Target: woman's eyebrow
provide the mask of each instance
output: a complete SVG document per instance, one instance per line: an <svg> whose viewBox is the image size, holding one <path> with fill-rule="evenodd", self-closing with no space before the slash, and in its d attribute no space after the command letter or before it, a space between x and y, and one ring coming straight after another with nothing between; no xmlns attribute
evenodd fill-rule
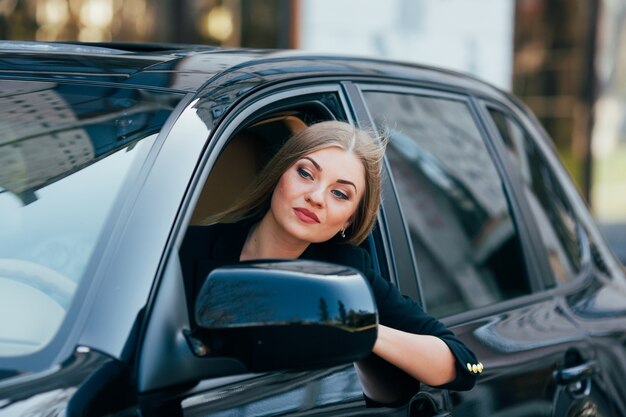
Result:
<svg viewBox="0 0 626 417"><path fill-rule="evenodd" d="M317 170L321 171L320 172L324 170L321 167L313 158L306 156L302 158L310 161L316 168ZM348 180L340 179L337 180L338 184L339 183L350 185L354 187L355 191L357 191L357 188L354 183Z"/></svg>
<svg viewBox="0 0 626 417"><path fill-rule="evenodd" d="M336 181L339 183L350 185L354 187L356 193L357 189L357 188L353 182L347 180L339 179Z"/></svg>
<svg viewBox="0 0 626 417"><path fill-rule="evenodd" d="M303 159L307 159L308 160L315 166L317 170L322 171L323 171L319 164L313 159L305 156Z"/></svg>

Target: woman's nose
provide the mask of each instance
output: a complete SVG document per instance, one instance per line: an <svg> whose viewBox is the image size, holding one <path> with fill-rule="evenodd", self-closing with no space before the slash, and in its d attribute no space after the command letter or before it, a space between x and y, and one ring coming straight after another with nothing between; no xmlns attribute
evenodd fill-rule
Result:
<svg viewBox="0 0 626 417"><path fill-rule="evenodd" d="M311 204L318 207L322 207L324 204L323 194L320 189L316 188L317 189L312 190L305 196L305 200Z"/></svg>

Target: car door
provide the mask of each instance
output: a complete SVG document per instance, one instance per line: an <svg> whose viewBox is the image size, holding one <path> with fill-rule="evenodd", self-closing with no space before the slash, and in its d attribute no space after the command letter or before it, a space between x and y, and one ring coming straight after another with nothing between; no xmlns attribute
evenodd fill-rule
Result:
<svg viewBox="0 0 626 417"><path fill-rule="evenodd" d="M567 416L584 388L562 377L569 370L590 363L594 354L588 342L564 311L563 300L546 291L544 281L550 271L541 260L536 230L515 179L508 175L503 162L499 158L499 149L490 141L470 96L457 93L371 84L360 84L356 95L363 97L364 104L362 120L386 131L390 137L387 158L394 198L386 198L387 210L397 202L406 230L391 237L398 254L409 252L409 256L395 256L395 264L415 263L418 278L407 273L399 276L399 287L408 294L423 300L425 309L448 325L477 355L485 367L476 387L468 392L448 392L443 407L458 416Z"/></svg>
<svg viewBox="0 0 626 417"><path fill-rule="evenodd" d="M616 266L602 241L587 209L559 162L555 153L541 136L541 132L523 110L515 107L510 108L491 101L484 101L480 107L502 144L511 166L519 176L542 242L551 272L545 285L554 289L555 295L561 299L563 310L593 341L596 357L584 361L576 367L576 372L587 373L587 378L581 382L587 390L568 406L573 410L587 410L589 414L612 415L622 415L624 411L623 395L617 393L621 383L614 376L623 362L623 349L615 347L623 328L624 306L626 302L622 288L624 280L623 270ZM611 301L605 302L608 293Z"/></svg>
<svg viewBox="0 0 626 417"><path fill-rule="evenodd" d="M343 90L339 84L326 83L315 86L267 89L251 96L231 112L231 116L218 125L205 153L202 157L174 230L169 254L150 308L136 373L142 414L146 416L174 415L197 416L227 416L238 415L255 416L300 415L304 416L331 415L336 416L359 415L406 415L406 408L388 408L366 409L361 387L352 364L308 371L272 372L257 374L247 372L229 358L202 357L193 340L186 336L190 327L188 290L185 286L184 257L179 251L188 225L211 214L215 210L228 205L231 197L224 192L232 187L241 192L240 183L248 180L234 177L257 174L244 172L251 163L249 158L262 157L275 146L280 146L284 128L290 129L302 122L308 123L329 118L352 121ZM193 104L199 118L210 117L211 113L201 109L211 108L210 97Z"/></svg>

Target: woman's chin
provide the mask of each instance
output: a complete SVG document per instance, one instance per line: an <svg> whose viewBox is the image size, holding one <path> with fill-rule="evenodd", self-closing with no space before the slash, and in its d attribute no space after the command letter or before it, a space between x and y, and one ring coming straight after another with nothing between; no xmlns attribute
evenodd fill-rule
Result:
<svg viewBox="0 0 626 417"><path fill-rule="evenodd" d="M287 228L287 232L295 239L305 242L309 244L314 243L320 243L325 242L331 239L334 235L330 235L327 233L320 233L314 229L314 225L294 225L294 227Z"/></svg>

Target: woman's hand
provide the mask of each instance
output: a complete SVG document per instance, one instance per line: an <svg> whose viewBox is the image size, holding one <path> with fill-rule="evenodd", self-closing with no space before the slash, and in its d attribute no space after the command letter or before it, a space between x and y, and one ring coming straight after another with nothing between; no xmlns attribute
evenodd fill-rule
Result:
<svg viewBox="0 0 626 417"><path fill-rule="evenodd" d="M379 324L377 339L373 349L373 353L407 373L416 379L428 385L437 386L450 382L456 378L455 358L445 342L434 336L408 333L385 326Z"/></svg>

